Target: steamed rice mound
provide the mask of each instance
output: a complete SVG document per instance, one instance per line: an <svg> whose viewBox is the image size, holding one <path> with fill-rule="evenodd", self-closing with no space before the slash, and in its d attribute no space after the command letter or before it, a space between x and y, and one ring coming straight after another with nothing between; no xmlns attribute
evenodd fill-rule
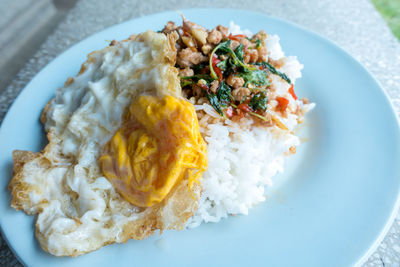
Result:
<svg viewBox="0 0 400 267"><path fill-rule="evenodd" d="M264 50L258 48L258 61L265 60L272 63L280 73L284 73L291 82L291 85L277 74L269 74L269 86L264 87L268 92L268 111L258 113L274 117L276 121L262 121L257 117L247 114L229 117L228 108L222 109L225 119L203 94L198 94L199 83L205 83L198 78L197 83L182 87L188 98L195 106L199 120L200 130L207 144L207 148L209 167L203 174L201 182L202 191L199 202L199 207L186 226L190 228L196 227L205 222L216 222L231 215L242 214L247 215L250 208L266 199L265 192L266 187L273 185L273 177L278 173L283 172L284 158L296 152L296 148L301 142L294 132L297 125L303 121L303 115L315 106L306 99L298 99L289 92L295 83L296 79L300 78L302 66L294 56L285 57L280 45L278 36L266 34L262 31L254 36L249 30L242 31L239 26L231 22L229 28L218 26L209 33L206 43L203 47L210 44L214 51L216 46L233 36L241 36L237 40L242 43L249 44L245 39L254 41L255 36L264 38L261 43L265 46ZM184 53L185 59L199 59L191 65L178 57L177 61L180 68L181 83L188 80L187 74L196 75L200 73L195 70L202 64L208 69L207 63L195 56L199 55ZM194 28L202 30L201 26L188 22L183 21L184 36ZM289 101L284 112L278 111L275 99L284 98ZM229 84L229 76L224 74L222 81L230 85L232 95L236 90L244 88L235 88L235 84ZM220 31L223 38L219 40L209 38L211 34ZM239 101L232 101L232 107L238 106ZM169 29L175 29L173 24L167 25ZM246 97L248 101L254 94L252 93ZM231 42L230 47L236 38L231 38ZM261 55L262 51L266 51L267 55ZM208 59L212 56L209 50ZM212 83L208 86L212 91ZM224 60L223 55L218 57ZM185 49L184 43L181 51ZM180 31L179 27L174 30Z"/></svg>
<svg viewBox="0 0 400 267"><path fill-rule="evenodd" d="M265 200L264 190L266 186L272 186L272 177L278 172L283 172L284 153L289 151L290 147L299 145L299 140L296 136L278 129L272 128L268 129L257 127L250 130L241 125L230 122L226 125L218 123L201 124L201 130L207 143L208 152L209 168L203 175L201 196L198 209L190 220L189 227L195 227L204 222L217 222L231 214L248 214L250 208ZM202 110L211 108L206 103L196 108Z"/></svg>

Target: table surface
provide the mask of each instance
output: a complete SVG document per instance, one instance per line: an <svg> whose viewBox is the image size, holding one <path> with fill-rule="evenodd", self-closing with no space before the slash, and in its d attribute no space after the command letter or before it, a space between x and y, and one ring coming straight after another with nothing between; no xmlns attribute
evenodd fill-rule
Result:
<svg viewBox="0 0 400 267"><path fill-rule="evenodd" d="M5 90L0 94L0 122L17 95L34 76L48 63L67 48L88 36L112 25L134 18L167 10L199 7L206 7L247 9L278 17L294 22L314 31L331 40L343 48L364 65L381 84L391 99L398 115L400 111L400 44L391 32L379 14L368 0L283 0L279 1L269 0L253 0L251 5L245 5L243 1L183 0L158 1L154 0L141 1L137 0L123 0L119 1L103 0L79 0L76 5L59 25L55 32L49 36L35 55L24 67ZM400 266L400 214L398 214L390 230L379 247L364 264L364 266ZM21 266L13 255L4 240L0 236L0 266Z"/></svg>

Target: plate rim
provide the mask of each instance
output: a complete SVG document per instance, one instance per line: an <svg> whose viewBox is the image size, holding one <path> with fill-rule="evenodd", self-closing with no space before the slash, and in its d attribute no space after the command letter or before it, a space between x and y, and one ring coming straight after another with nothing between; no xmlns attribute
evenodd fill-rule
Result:
<svg viewBox="0 0 400 267"><path fill-rule="evenodd" d="M396 128L400 134L400 119L397 113L391 98L380 82L363 64L356 59L336 42L316 32L294 22L270 14L246 9L244 10L236 8L215 8L202 7L198 8L173 9L131 18L119 23L115 24L93 33L80 40L63 51L53 58L31 78L31 80L20 90L7 110L0 125L0 137L4 131L3 126L17 107L16 103L20 102L21 97L31 85L53 65L55 61L69 53L90 39L94 38L114 29L118 29L121 25L133 23L138 20L146 18L157 17L178 12L183 13L187 11L191 12L201 10L201 11L234 12L241 12L244 16L248 16L252 14L256 14L289 26L307 33L327 45L339 51L369 75L372 79L383 95L390 108L390 112L394 115ZM354 265L359 266L366 262L371 255L375 252L386 236L392 226L400 208L400 187L397 191L396 200L390 215L385 225L381 230L378 236L365 253ZM0 232L7 245L19 262L26 266L26 263L11 244L7 234L4 230L3 221L3 216L0 216ZM6 190L8 194L10 190Z"/></svg>

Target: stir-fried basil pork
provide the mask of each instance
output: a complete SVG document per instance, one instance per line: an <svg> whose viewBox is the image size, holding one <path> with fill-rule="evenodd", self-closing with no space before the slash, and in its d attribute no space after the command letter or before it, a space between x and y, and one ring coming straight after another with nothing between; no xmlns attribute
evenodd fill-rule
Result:
<svg viewBox="0 0 400 267"><path fill-rule="evenodd" d="M291 85L289 92L296 101L297 97L293 89L293 85L287 75L277 70L284 64L284 59L274 60L268 57L268 52L265 42L267 35L263 30L251 37L241 34L235 35L229 34L228 28L220 25L210 31L183 18L183 26L178 26L173 22L168 22L162 31L165 34L175 31L180 35L176 45L178 50L176 67L180 70L181 85L185 97L195 104L209 103L222 117L234 120L238 120L245 116L252 116L259 122L271 126L276 125L282 129L287 129L275 116L268 112L270 102L274 100L276 104L272 107L275 112L281 112L285 117L289 99L274 94L275 89L271 81L271 75L277 75Z"/></svg>

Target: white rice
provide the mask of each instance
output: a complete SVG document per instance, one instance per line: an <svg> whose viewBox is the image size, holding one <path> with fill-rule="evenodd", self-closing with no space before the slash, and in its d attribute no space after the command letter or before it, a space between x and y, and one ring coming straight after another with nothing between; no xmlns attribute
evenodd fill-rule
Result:
<svg viewBox="0 0 400 267"><path fill-rule="evenodd" d="M209 104L203 104L194 106L199 113L205 112L207 114L200 119L200 130L207 144L207 149L209 165L202 178L202 193L197 212L189 220L187 226L191 228L199 226L203 222L216 222L233 214L243 214L247 215L250 208L266 199L264 192L266 187L272 185L272 178L279 172L283 172L283 163L289 148L300 144L299 138L292 133L298 122L298 115L290 114L286 118L282 118L279 113L275 114L290 130L285 132L277 127L256 127L250 126L253 120L243 119L238 123L228 120L224 122L216 119L212 124L208 117L221 118ZM287 74L293 83L301 76L302 65L298 62L296 57L287 57L284 65L280 70ZM284 54L279 43L279 36L269 34L265 41L270 57L275 60L282 58ZM273 77L273 81L277 94L287 97L289 85L278 77ZM299 105L304 111L312 108L313 104L305 105L300 101L289 97L289 107L295 108ZM229 29L232 34L240 34L253 35L248 31L241 31L239 26L231 22Z"/></svg>

